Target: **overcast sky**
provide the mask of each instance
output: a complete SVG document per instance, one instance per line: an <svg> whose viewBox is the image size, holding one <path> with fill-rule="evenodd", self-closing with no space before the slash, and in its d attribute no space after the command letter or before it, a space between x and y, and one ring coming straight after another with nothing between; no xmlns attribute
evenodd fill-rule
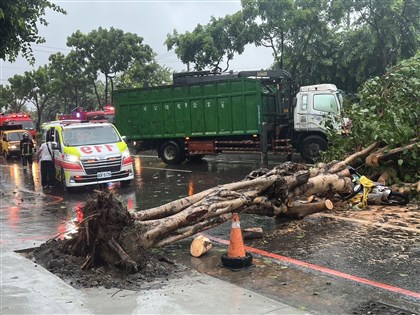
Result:
<svg viewBox="0 0 420 315"><path fill-rule="evenodd" d="M49 26L39 28L39 34L46 38L46 43L39 45L33 45L34 54L36 58L35 68L48 62L49 55L57 52L68 53L70 49L66 45L67 37L78 30L86 34L99 27L108 28L112 27L134 33L144 38L144 43L149 45L158 54L157 61L176 71L186 70L186 66L179 61L173 51L168 52L164 44L167 34L176 29L180 33L187 31L192 31L197 24L208 24L211 16L220 17L237 12L242 8L239 0L133 0L105 0L101 1L71 0L49 0L67 10L67 15L63 15L50 10L45 13ZM271 66L273 60L270 49L261 47L257 48L253 45L249 45L241 56L236 55L228 68L235 71L265 69ZM19 58L15 63L11 63L0 61L0 84L8 84L7 79L12 76L33 69L23 58Z"/></svg>

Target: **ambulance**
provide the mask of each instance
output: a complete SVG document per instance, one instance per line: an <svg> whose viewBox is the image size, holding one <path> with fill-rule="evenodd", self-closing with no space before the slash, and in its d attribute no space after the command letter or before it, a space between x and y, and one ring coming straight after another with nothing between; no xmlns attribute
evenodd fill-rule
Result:
<svg viewBox="0 0 420 315"><path fill-rule="evenodd" d="M74 187L115 182L119 181L123 187L129 185L134 177L133 164L133 160L129 152L127 145L113 124L108 123L74 122L63 121L47 123L41 126L45 133L45 140L52 142L53 153L52 153L56 171L56 177L62 184L64 189L68 190Z"/></svg>

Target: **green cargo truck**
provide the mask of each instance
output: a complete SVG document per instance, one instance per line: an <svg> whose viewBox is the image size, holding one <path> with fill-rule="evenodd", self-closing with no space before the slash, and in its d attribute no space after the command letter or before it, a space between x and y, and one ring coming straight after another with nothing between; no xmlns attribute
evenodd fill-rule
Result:
<svg viewBox="0 0 420 315"><path fill-rule="evenodd" d="M323 124L325 115L341 114L342 108L339 92L333 84L325 84L303 87L297 95L293 94L292 80L289 74L281 69L270 71L246 71L237 73L217 74L204 71L175 74L173 85L145 88L123 89L114 91L115 117L115 124L122 134L140 150L156 149L159 156L166 164L179 164L185 160L201 159L204 155L234 152L238 153L263 152L263 164L269 151L280 154L290 154L293 148L297 149L308 163L322 150L326 150L327 144Z"/></svg>

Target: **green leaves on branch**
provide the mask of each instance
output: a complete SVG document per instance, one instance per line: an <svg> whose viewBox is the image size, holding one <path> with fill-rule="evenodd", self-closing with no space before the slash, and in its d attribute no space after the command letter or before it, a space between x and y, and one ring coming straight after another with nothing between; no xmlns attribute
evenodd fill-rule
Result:
<svg viewBox="0 0 420 315"><path fill-rule="evenodd" d="M382 76L370 79L361 87L359 94L360 102L347 106L346 113L352 120L353 125L350 135L344 137L331 133L330 138L333 147L325 155L332 159L340 159L352 152L357 151L376 141L384 141L390 149L397 146L402 147L420 140L420 51L414 57L403 61L391 68ZM420 148L415 146L413 150L406 150L398 160L398 166L402 167L408 173L419 169L418 153Z"/></svg>
<svg viewBox="0 0 420 315"><path fill-rule="evenodd" d="M212 17L210 22L206 25L202 25L198 24L192 32L187 32L180 35L175 29L172 34L168 34L165 43L169 51L174 49L177 56L185 65L193 64L194 70L202 70L206 68L210 68L214 71L226 71L229 67L229 61L232 60L235 54L240 54L244 51L245 45L250 42L250 35L243 19L241 11L232 15L228 15L224 18L218 18Z"/></svg>
<svg viewBox="0 0 420 315"><path fill-rule="evenodd" d="M116 75L124 72L132 66L136 62L142 64L146 64L153 61L155 54L150 46L143 43L143 38L135 34L126 32L114 28L106 29L100 28L94 30L87 34L84 34L78 31L69 36L66 44L70 47L74 47L81 60L85 72L90 74L93 78L92 83L97 79L99 74L103 74L105 78L105 88L104 95L99 95L99 91L95 88L99 106L101 107L109 103L109 99L113 89L113 79Z"/></svg>
<svg viewBox="0 0 420 315"><path fill-rule="evenodd" d="M38 25L45 26L48 24L44 17L46 9L50 9L65 14L67 13L58 6L46 0L1 0L0 5L0 59L6 60L11 62L15 61L17 56L21 54L30 62L33 64L35 60L32 51L31 44L40 44L45 42L44 38L38 35Z"/></svg>

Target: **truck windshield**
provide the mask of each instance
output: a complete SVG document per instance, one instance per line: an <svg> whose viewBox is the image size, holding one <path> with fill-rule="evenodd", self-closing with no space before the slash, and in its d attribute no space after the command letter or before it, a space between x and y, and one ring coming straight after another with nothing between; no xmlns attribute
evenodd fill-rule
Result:
<svg viewBox="0 0 420 315"><path fill-rule="evenodd" d="M63 130L63 141L66 146L74 146L91 145L111 143L120 142L121 140L115 129L109 125L99 125L97 126L76 128L72 128Z"/></svg>
<svg viewBox="0 0 420 315"><path fill-rule="evenodd" d="M339 109L337 103L336 98L334 94L315 94L313 100L314 103L313 108L316 110L324 112L330 112L337 113Z"/></svg>
<svg viewBox="0 0 420 315"><path fill-rule="evenodd" d="M4 125L20 125L22 126L21 129L30 130L31 130L35 129L35 125L33 121L29 120L20 120L18 121L14 121L5 123Z"/></svg>

